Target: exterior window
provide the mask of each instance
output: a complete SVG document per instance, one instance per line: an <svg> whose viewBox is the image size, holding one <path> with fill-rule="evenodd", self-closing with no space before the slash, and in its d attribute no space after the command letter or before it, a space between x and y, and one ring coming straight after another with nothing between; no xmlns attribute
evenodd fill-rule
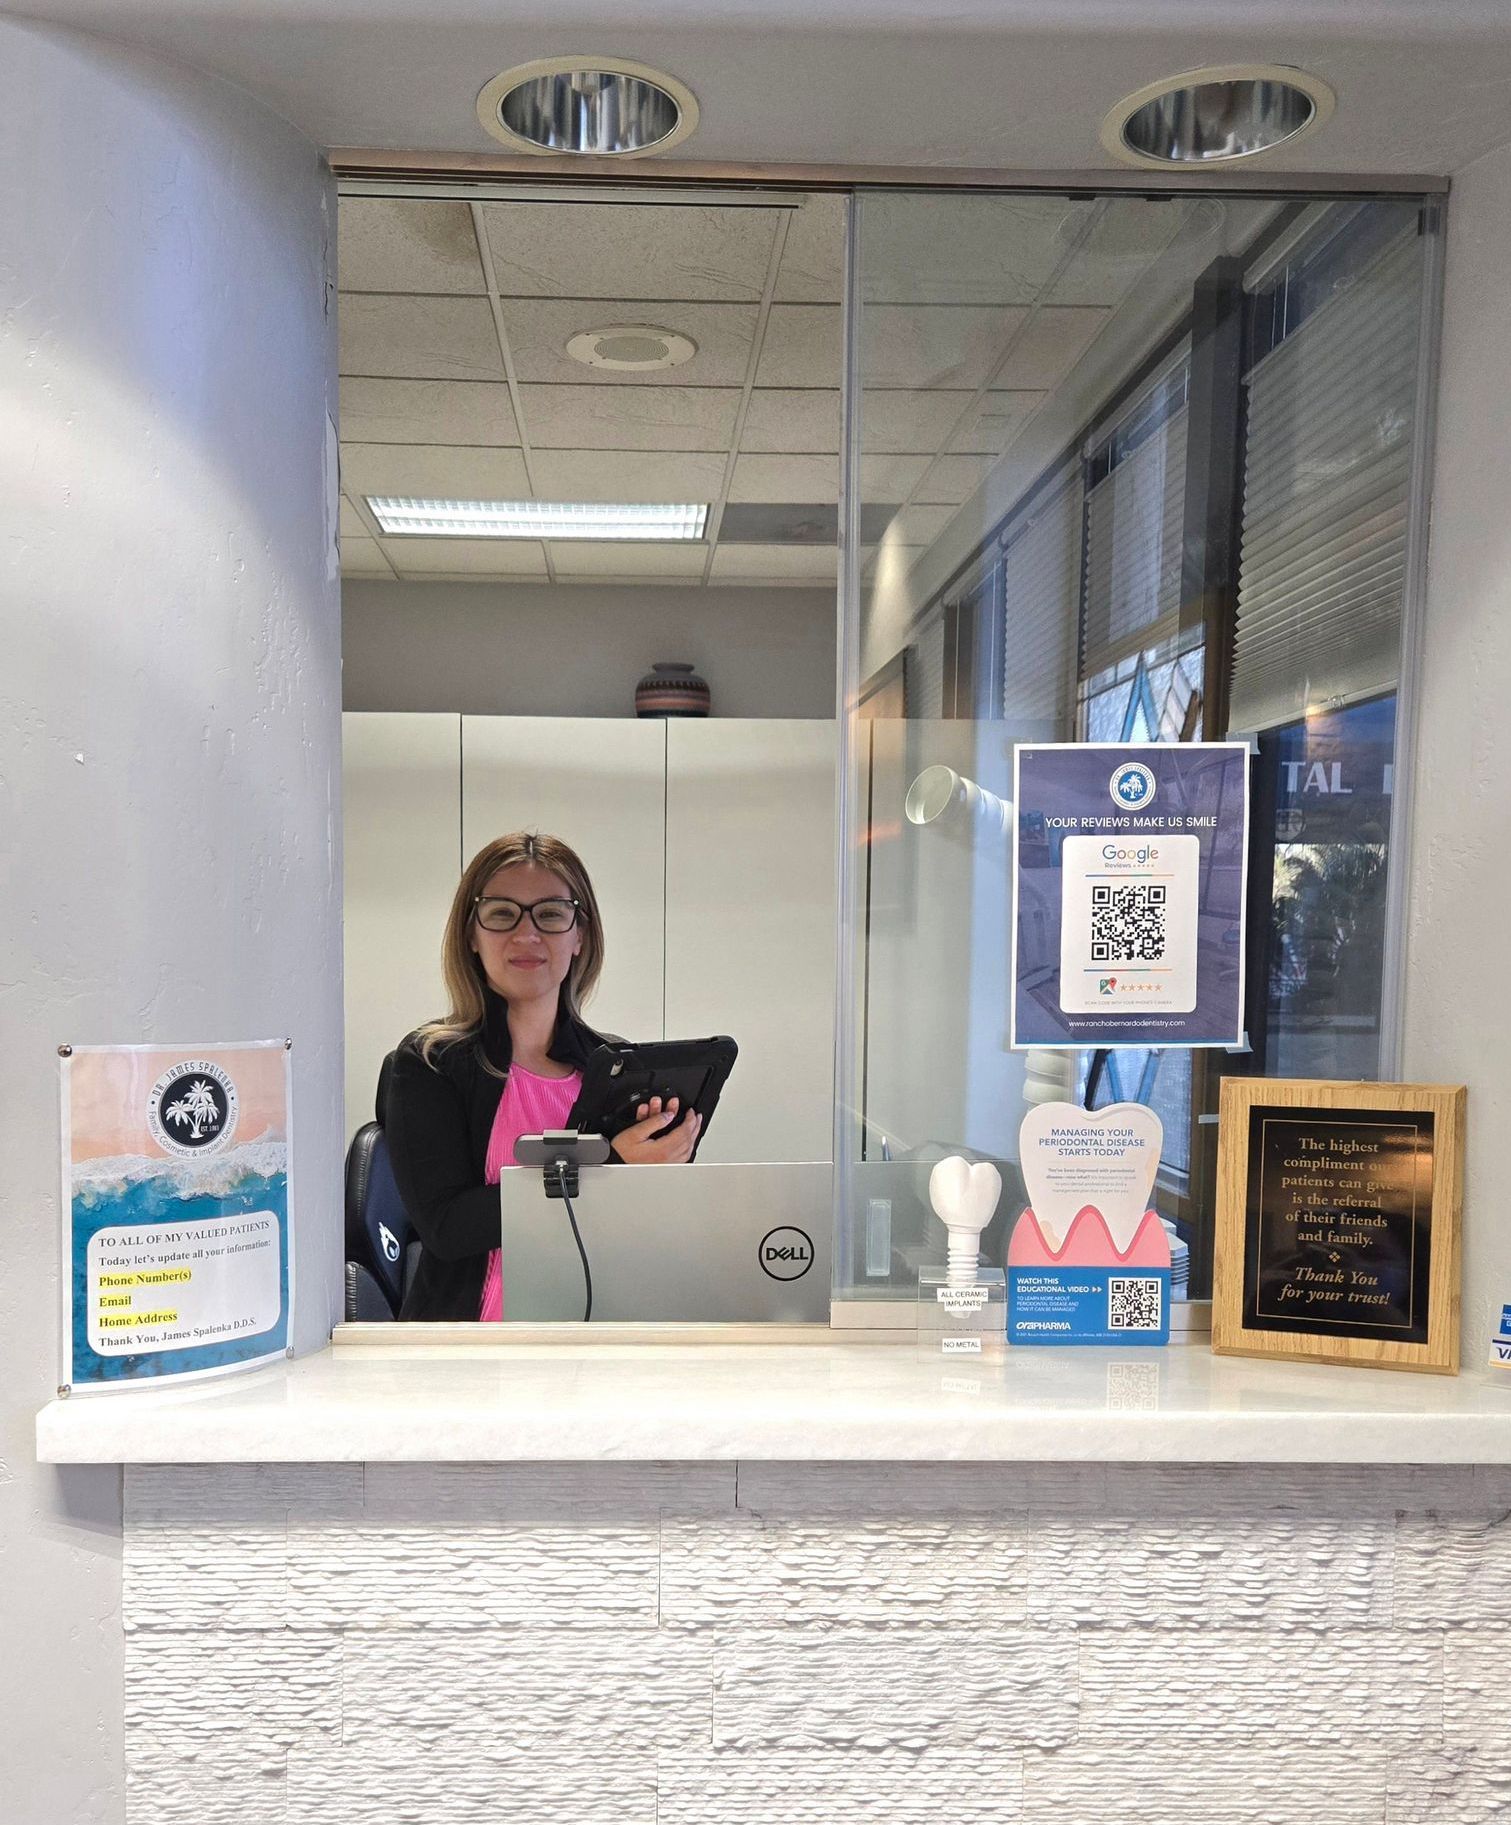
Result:
<svg viewBox="0 0 1511 1825"><path fill-rule="evenodd" d="M1253 952L1263 991L1250 997L1253 1058L1274 1074L1370 1078L1392 1068L1381 1055L1398 677L1408 561L1409 499L1422 302L1420 224L1361 206L1281 263L1255 295L1245 391L1247 425L1231 722L1259 737L1252 878L1259 940Z"/></svg>

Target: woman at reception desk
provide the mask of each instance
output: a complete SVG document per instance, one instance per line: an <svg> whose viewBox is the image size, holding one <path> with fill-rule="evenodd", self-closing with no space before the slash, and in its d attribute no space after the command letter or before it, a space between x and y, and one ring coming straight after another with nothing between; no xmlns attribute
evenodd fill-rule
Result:
<svg viewBox="0 0 1511 1825"><path fill-rule="evenodd" d="M605 1039L584 1022L581 1011L601 975L605 934L589 875L574 849L554 836L515 831L486 844L462 873L446 923L441 954L449 1011L405 1038L394 1055L385 1124L395 1177L422 1250L400 1317L406 1320L500 1320L504 1313L498 1247L500 1170L514 1164L518 1137L563 1125L578 1095L587 1058ZM613 1157L635 1164L676 1164L690 1159L698 1137L698 1117L658 1098L640 1106L638 1121L614 1137Z"/></svg>

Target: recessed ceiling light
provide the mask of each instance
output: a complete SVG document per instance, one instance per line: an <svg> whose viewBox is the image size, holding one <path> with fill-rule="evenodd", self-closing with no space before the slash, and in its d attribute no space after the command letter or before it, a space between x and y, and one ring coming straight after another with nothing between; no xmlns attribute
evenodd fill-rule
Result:
<svg viewBox="0 0 1511 1825"><path fill-rule="evenodd" d="M565 350L570 357L588 366L621 371L661 370L681 365L697 354L697 343L680 333L650 325L618 325L580 332L568 340Z"/></svg>
<svg viewBox="0 0 1511 1825"><path fill-rule="evenodd" d="M1102 144L1120 160L1147 168L1202 168L1257 157L1318 128L1331 114L1336 101L1331 88L1305 71L1279 65L1227 65L1196 70L1154 83L1121 100L1103 121Z"/></svg>
<svg viewBox="0 0 1511 1825"><path fill-rule="evenodd" d="M586 56L538 60L505 71L485 85L477 99L478 118L487 132L516 152L626 158L664 150L688 137L698 124L699 110L691 90L674 78L642 65L617 59Z"/></svg>
<svg viewBox="0 0 1511 1825"><path fill-rule="evenodd" d="M702 539L709 509L707 504L632 504L481 501L368 496L367 503L385 536L404 536L629 541L694 541Z"/></svg>

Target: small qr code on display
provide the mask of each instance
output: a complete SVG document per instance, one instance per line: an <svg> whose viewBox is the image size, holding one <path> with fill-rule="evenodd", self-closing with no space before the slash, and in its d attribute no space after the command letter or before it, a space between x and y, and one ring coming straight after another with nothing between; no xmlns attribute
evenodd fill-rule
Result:
<svg viewBox="0 0 1511 1825"><path fill-rule="evenodd" d="M1166 949L1166 886L1161 883L1092 883L1091 888L1091 962L1119 964L1163 961Z"/></svg>
<svg viewBox="0 0 1511 1825"><path fill-rule="evenodd" d="M1154 1278L1115 1278L1109 1278L1109 1329L1156 1330L1161 1329L1161 1282Z"/></svg>

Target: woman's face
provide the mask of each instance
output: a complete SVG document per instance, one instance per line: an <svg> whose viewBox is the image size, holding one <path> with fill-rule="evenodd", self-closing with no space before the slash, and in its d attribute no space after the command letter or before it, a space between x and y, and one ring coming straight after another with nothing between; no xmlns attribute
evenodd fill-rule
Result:
<svg viewBox="0 0 1511 1825"><path fill-rule="evenodd" d="M528 911L524 912L510 932L487 930L478 915L487 911L486 902L505 899L525 908L544 899L572 900L572 890L561 877L535 863L523 862L500 868L487 880L470 926L469 943L480 960L489 985L510 1004L537 998L555 998L583 944L583 932L580 923L565 932L541 932Z"/></svg>

